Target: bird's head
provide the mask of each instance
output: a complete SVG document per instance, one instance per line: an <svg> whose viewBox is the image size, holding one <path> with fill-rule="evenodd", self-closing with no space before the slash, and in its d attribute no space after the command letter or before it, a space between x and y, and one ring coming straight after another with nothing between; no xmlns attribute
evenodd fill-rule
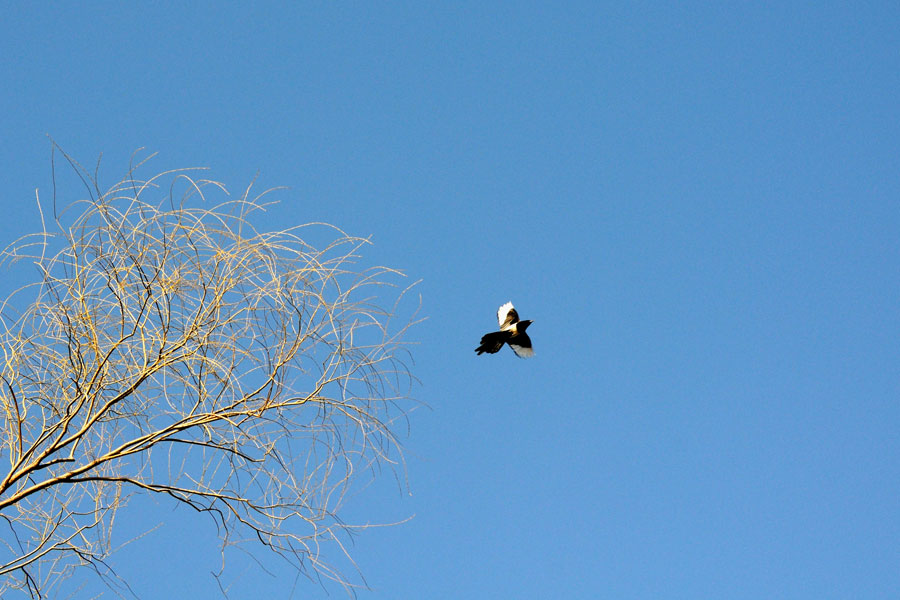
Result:
<svg viewBox="0 0 900 600"><path fill-rule="evenodd" d="M521 320L523 321L519 321L516 325L517 330L521 331L525 331L532 323L534 321L530 320Z"/></svg>

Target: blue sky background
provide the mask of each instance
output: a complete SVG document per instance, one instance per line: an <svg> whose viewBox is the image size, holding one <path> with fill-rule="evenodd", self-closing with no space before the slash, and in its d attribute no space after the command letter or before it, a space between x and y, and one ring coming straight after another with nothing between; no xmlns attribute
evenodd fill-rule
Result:
<svg viewBox="0 0 900 600"><path fill-rule="evenodd" d="M894 2L566 3L146 3L6 3L0 16L1 242L39 229L33 189L50 192L50 134L68 153L91 165L101 151L107 184L117 180L135 148L160 152L147 171L202 165L237 193L259 172L259 187L289 185L267 217L272 228L323 220L374 241L366 260L402 268L419 286L427 321L413 332L417 397L431 408L414 412L407 447L411 497L388 478L360 493L348 508L351 522L389 522L415 515L408 524L364 532L351 549L370 587L360 598L875 599L900 597L900 63L900 8ZM216 598L214 529L184 513L151 506L134 512L122 528L167 524L118 556L115 564L141 598ZM472 350L508 299L529 319L537 357L520 361L509 351L478 358ZM272 565L274 577L239 561L232 597L288 597L295 581ZM294 598L340 597L340 589L299 581Z"/></svg>

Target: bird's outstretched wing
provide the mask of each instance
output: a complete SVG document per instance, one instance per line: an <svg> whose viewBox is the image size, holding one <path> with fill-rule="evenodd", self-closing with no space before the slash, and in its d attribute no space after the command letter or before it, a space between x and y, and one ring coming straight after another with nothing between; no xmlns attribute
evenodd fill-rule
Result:
<svg viewBox="0 0 900 600"><path fill-rule="evenodd" d="M479 355L485 352L488 353L495 353L499 351L510 336L510 333L506 331L499 331L486 334L481 338L480 346L475 350Z"/></svg>
<svg viewBox="0 0 900 600"><path fill-rule="evenodd" d="M532 343L528 335L523 332L518 334L508 341L509 346L512 348L516 355L522 358L529 358L534 356L534 351L532 347Z"/></svg>
<svg viewBox="0 0 900 600"><path fill-rule="evenodd" d="M506 330L519 320L518 314L510 301L498 308L498 321L501 330Z"/></svg>

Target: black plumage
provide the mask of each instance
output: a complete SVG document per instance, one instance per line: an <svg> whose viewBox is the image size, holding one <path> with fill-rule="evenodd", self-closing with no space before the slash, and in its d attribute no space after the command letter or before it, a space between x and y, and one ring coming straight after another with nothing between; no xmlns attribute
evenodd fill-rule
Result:
<svg viewBox="0 0 900 600"><path fill-rule="evenodd" d="M498 322L501 330L485 334L481 339L480 346L474 350L479 354L486 353L496 353L507 343L519 358L528 358L534 355L531 341L525 330L532 324L531 320L520 320L517 312L510 301L498 308Z"/></svg>

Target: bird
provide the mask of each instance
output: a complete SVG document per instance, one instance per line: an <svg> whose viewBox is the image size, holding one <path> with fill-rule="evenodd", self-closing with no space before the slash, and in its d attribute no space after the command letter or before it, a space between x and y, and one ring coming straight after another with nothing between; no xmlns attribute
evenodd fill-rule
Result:
<svg viewBox="0 0 900 600"><path fill-rule="evenodd" d="M529 358L534 356L531 340L525 330L532 324L531 320L520 320L516 310L511 302L507 302L498 308L498 322L500 327L499 331L488 333L481 338L480 346L474 350L479 354L486 353L497 353L502 347L507 343L519 358Z"/></svg>

